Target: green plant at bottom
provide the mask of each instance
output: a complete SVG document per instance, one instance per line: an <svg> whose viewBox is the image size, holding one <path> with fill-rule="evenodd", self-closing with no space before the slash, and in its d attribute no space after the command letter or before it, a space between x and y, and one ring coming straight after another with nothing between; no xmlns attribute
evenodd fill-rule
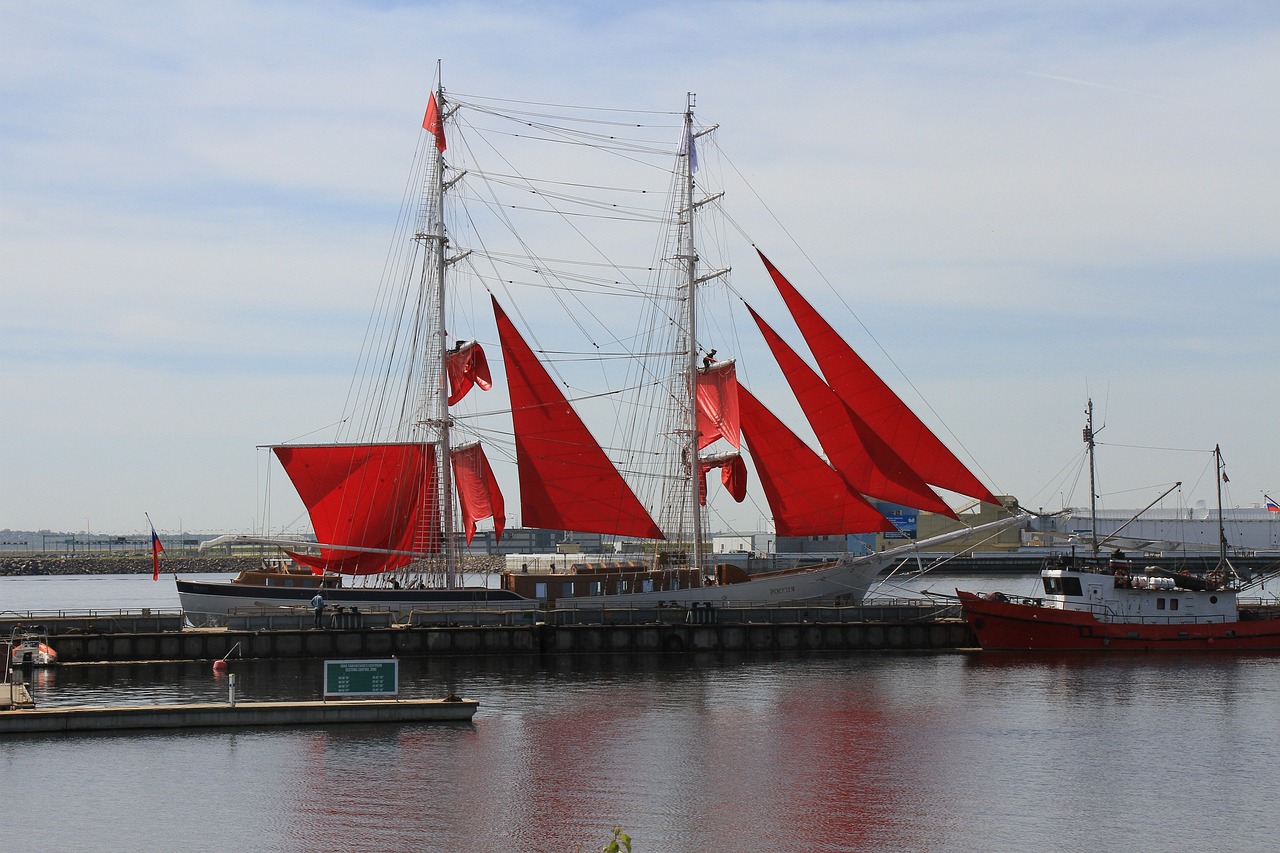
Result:
<svg viewBox="0 0 1280 853"><path fill-rule="evenodd" d="M631 853L631 837L627 834L622 832L621 828L614 827L612 839L602 848L601 853L620 853L625 850L627 853Z"/></svg>

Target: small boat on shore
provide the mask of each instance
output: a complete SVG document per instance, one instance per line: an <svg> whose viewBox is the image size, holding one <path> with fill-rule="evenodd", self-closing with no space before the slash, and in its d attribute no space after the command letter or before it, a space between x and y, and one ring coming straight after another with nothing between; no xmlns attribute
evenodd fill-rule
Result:
<svg viewBox="0 0 1280 853"><path fill-rule="evenodd" d="M956 589L964 615L982 649L1006 651L1247 651L1280 650L1280 604L1241 603L1238 596L1244 584L1226 556L1226 537L1221 525L1222 456L1219 448L1214 448L1219 497L1219 559L1216 568L1203 574L1150 567L1137 568L1120 552L1098 559L1098 542L1095 534L1092 558L1060 557L1046 563L1041 572L1043 597L1012 597L998 591L981 595ZM1085 431L1092 473L1093 455L1092 402Z"/></svg>

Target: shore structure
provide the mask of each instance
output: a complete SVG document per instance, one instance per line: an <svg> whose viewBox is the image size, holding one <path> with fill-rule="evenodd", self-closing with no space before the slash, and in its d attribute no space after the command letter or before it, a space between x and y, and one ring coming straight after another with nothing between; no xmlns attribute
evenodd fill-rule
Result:
<svg viewBox="0 0 1280 853"><path fill-rule="evenodd" d="M177 728L288 726L377 723L466 722L471 720L478 706L478 701L453 697L444 699L241 702L137 706L102 706L41 709L30 708L0 712L0 734L88 731L150 730Z"/></svg>

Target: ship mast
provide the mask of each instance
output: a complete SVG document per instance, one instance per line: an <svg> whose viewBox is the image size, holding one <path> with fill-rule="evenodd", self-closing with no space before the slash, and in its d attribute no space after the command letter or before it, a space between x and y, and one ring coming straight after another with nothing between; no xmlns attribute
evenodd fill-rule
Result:
<svg viewBox="0 0 1280 853"><path fill-rule="evenodd" d="M423 208L425 215L415 236L425 247L420 286L424 299L422 306L427 329L422 386L422 401L419 421L426 429L424 439L435 448L435 492L440 528L437 532L432 518L418 519L419 533L416 539L430 550L437 536L441 562L440 569L449 588L459 585L451 476L450 416L448 407L445 273L448 262L446 255L448 243L443 214L446 185L443 147L433 139L427 152L432 161L424 181ZM442 84L438 84L435 96L440 138L449 113Z"/></svg>
<svg viewBox="0 0 1280 853"><path fill-rule="evenodd" d="M697 97L689 92L684 117L684 172L682 205L685 213L684 241L679 253L685 267L683 299L686 313L685 346L685 422L684 426L685 446L683 450L687 475L691 545L690 564L701 573L704 561L702 523L696 396L698 368L697 327L697 301L696 296L698 260L694 234L694 174L696 158L693 125L693 111Z"/></svg>

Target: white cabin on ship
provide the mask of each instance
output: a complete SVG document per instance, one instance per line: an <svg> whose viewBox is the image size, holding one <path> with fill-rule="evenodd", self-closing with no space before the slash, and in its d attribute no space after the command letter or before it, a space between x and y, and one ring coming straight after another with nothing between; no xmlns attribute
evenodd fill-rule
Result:
<svg viewBox="0 0 1280 853"><path fill-rule="evenodd" d="M1115 574L1084 571L1078 569L1046 567L1042 573L1045 605L1063 610L1090 612L1101 622L1131 622L1181 624L1204 622L1233 622L1239 619L1235 593L1219 589L1196 590L1180 587L1175 577L1139 573L1131 574L1120 568Z"/></svg>

